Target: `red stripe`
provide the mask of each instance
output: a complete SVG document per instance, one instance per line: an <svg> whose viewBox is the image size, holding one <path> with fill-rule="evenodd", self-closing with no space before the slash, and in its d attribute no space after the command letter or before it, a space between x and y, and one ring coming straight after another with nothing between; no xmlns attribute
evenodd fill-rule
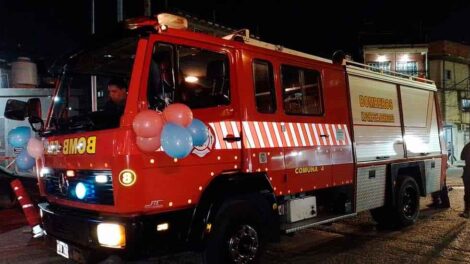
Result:
<svg viewBox="0 0 470 264"><path fill-rule="evenodd" d="M333 144L335 145L339 145L339 142L336 137L336 128L335 126L337 125L331 124L330 123L329 127L331 131L331 135L333 140Z"/></svg>
<svg viewBox="0 0 470 264"><path fill-rule="evenodd" d="M281 123L275 123L274 126L275 124L277 128L279 133L279 138L280 136L283 146L285 147L287 146L287 142L284 137L284 132L283 132L281 127Z"/></svg>
<svg viewBox="0 0 470 264"><path fill-rule="evenodd" d="M258 136L257 135L256 130L252 121L248 122L248 125L250 129L251 135L252 133L253 140L255 145L254 148L261 148L261 146L259 142Z"/></svg>
<svg viewBox="0 0 470 264"><path fill-rule="evenodd" d="M225 124L227 131L227 133L234 136L234 134L233 130L231 126L231 122L228 121L223 123ZM232 142L234 143L228 143L226 144L231 144L232 148L232 149L236 149L238 148L236 142Z"/></svg>
<svg viewBox="0 0 470 264"><path fill-rule="evenodd" d="M270 145L268 137L266 132L264 128L263 122L259 121L261 122L257 122L258 124L259 129L264 143L266 148L270 148Z"/></svg>
<svg viewBox="0 0 470 264"><path fill-rule="evenodd" d="M308 126L308 128L310 132L314 146L320 145L319 144L319 143L316 139L314 130L312 126L316 125L314 124L309 123Z"/></svg>
<svg viewBox="0 0 470 264"><path fill-rule="evenodd" d="M304 123L300 123L300 125L301 131L298 132L302 133L305 143L304 147L305 146L310 146L310 142L309 141L307 132L306 132Z"/></svg>
<svg viewBox="0 0 470 264"><path fill-rule="evenodd" d="M319 146L320 146L324 145L323 140L323 138L319 135L321 135L320 126L320 124L314 124L316 132L317 132L318 140L318 142L317 142Z"/></svg>
<svg viewBox="0 0 470 264"><path fill-rule="evenodd" d="M221 145L221 149L227 149L227 147L223 138L224 137L221 129L220 124L219 122L215 122L214 125L216 134L219 141L220 147Z"/></svg>
<svg viewBox="0 0 470 264"><path fill-rule="evenodd" d="M273 127L273 126L277 125L275 123L271 122L267 122L267 125L268 127L273 141L274 147L280 147L280 145L277 139L275 131Z"/></svg>
<svg viewBox="0 0 470 264"><path fill-rule="evenodd" d="M295 143L290 127L290 123L286 123L285 125L286 131L290 141L291 145L291 147L296 147Z"/></svg>

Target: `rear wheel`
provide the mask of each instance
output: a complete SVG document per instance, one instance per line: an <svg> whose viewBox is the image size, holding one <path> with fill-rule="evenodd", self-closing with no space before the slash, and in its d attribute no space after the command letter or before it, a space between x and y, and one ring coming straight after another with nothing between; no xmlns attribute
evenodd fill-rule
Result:
<svg viewBox="0 0 470 264"><path fill-rule="evenodd" d="M381 226L387 228L393 228L409 226L415 223L419 216L420 200L420 195L418 185L414 179L409 176L405 176L399 183L395 193L395 206L386 206L371 210L371 214L374 220Z"/></svg>
<svg viewBox="0 0 470 264"><path fill-rule="evenodd" d="M264 237L261 233L261 219L259 214L255 208L246 201L229 201L222 206L216 217L211 234L209 236L204 254L205 263L211 264L216 263L238 263L242 264L249 263L258 263L261 250L264 244Z"/></svg>

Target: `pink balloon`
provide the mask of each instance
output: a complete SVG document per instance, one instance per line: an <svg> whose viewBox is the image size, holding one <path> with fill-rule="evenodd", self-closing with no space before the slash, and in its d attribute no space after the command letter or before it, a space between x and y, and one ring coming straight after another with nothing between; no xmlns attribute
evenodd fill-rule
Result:
<svg viewBox="0 0 470 264"><path fill-rule="evenodd" d="M150 138L139 137L139 135L136 139L137 147L138 145L139 149L145 152L153 152L160 148L161 145L160 136L159 134L158 136Z"/></svg>
<svg viewBox="0 0 470 264"><path fill-rule="evenodd" d="M193 114L191 110L188 106L179 103L175 103L168 106L164 109L163 113L165 120L165 121L173 123L184 127L188 127L191 123L193 119Z"/></svg>
<svg viewBox="0 0 470 264"><path fill-rule="evenodd" d="M136 115L133 121L133 129L137 136L148 138L159 136L161 132L163 125L164 121L161 113L151 110L145 110Z"/></svg>
<svg viewBox="0 0 470 264"><path fill-rule="evenodd" d="M44 146L42 141L38 139L34 138L30 138L30 139L27 144L27 153L32 157L36 159L37 159L43 156L44 152Z"/></svg>

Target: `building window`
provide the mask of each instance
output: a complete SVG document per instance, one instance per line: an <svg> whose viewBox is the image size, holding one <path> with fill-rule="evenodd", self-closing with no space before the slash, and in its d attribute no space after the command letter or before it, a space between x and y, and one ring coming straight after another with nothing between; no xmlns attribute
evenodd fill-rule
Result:
<svg viewBox="0 0 470 264"><path fill-rule="evenodd" d="M253 75L255 91L255 98L257 111L261 113L274 113L276 110L276 103L274 85L274 78L273 74L272 65L270 62L259 60L255 60L253 63Z"/></svg>
<svg viewBox="0 0 470 264"><path fill-rule="evenodd" d="M282 76L283 104L285 113L289 114L304 115L321 115L323 112L323 108L321 94L321 77L320 72L313 70L283 65L281 68Z"/></svg>
<svg viewBox="0 0 470 264"><path fill-rule="evenodd" d="M451 70L446 70L445 72L446 76L446 80L451 80L452 78L452 74Z"/></svg>
<svg viewBox="0 0 470 264"><path fill-rule="evenodd" d="M397 72L409 75L418 75L418 66L416 61L407 61L405 62L397 62L396 65L396 72Z"/></svg>
<svg viewBox="0 0 470 264"><path fill-rule="evenodd" d="M389 61L385 61L383 62L371 62L367 63L369 67L370 66L375 68L370 70L390 71L391 69L391 62Z"/></svg>
<svg viewBox="0 0 470 264"><path fill-rule="evenodd" d="M470 98L462 98L461 101L461 107L462 111L466 112L470 112Z"/></svg>

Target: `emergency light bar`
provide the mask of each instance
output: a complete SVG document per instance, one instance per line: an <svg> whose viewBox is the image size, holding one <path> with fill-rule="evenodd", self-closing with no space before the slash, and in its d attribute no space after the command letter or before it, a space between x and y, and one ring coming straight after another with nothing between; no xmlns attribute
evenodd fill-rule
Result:
<svg viewBox="0 0 470 264"><path fill-rule="evenodd" d="M134 30L143 27L150 26L155 28L159 26L162 30L166 30L167 28L180 29L188 29L188 20L183 17L171 14L166 13L162 13L151 17L143 17L128 19L125 22L125 26L129 29Z"/></svg>
<svg viewBox="0 0 470 264"><path fill-rule="evenodd" d="M185 17L178 16L171 14L165 13L161 13L156 16L159 25L164 25L170 28L179 29L187 29L188 27L188 21Z"/></svg>

